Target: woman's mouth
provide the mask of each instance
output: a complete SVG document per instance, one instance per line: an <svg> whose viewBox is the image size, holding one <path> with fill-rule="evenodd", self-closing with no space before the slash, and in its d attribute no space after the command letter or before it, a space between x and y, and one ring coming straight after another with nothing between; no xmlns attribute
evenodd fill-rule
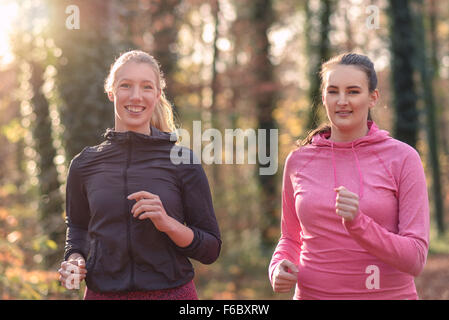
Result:
<svg viewBox="0 0 449 320"><path fill-rule="evenodd" d="M131 113L136 114L143 112L146 108L143 106L132 105L128 105L124 107L126 108L125 109Z"/></svg>
<svg viewBox="0 0 449 320"><path fill-rule="evenodd" d="M335 113L338 115L344 117L348 116L352 114L352 111L339 111Z"/></svg>

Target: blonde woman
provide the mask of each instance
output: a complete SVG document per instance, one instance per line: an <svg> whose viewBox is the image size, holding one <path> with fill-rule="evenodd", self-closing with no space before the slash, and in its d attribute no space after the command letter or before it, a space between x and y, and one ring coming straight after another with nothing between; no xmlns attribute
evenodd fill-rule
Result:
<svg viewBox="0 0 449 320"><path fill-rule="evenodd" d="M124 53L115 61L105 82L105 90L110 100L114 103L115 127L105 133L106 141L97 146L86 148L71 161L67 182L66 216L67 234L64 261L59 269L61 285L71 289L77 281L86 279L85 299L198 299L193 281L194 271L189 257L206 264L213 263L218 257L221 246L220 234L213 208L208 182L201 165L192 160L187 164L173 164L169 156L174 144L171 133L175 130L171 106L164 96L164 80L157 61L145 52L135 50ZM193 153L189 150L189 154L193 160Z"/></svg>

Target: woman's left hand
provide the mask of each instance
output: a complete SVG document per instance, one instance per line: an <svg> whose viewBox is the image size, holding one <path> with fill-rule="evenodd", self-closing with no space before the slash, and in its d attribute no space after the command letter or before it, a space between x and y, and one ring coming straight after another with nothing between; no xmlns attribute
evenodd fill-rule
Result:
<svg viewBox="0 0 449 320"><path fill-rule="evenodd" d="M333 189L337 192L336 203L336 213L340 216L346 221L350 221L354 220L358 213L359 205L359 199L358 195L348 190L343 186Z"/></svg>
<svg viewBox="0 0 449 320"><path fill-rule="evenodd" d="M165 210L159 196L146 191L141 191L131 194L127 198L130 200L135 200L137 201L133 206L131 210L133 217L141 220L146 219L150 219L159 231L167 233L173 230L177 221L168 215Z"/></svg>

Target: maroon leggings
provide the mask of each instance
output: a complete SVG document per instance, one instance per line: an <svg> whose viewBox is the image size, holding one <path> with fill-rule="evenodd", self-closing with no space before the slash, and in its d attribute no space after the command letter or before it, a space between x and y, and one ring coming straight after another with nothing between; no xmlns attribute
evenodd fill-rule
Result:
<svg viewBox="0 0 449 320"><path fill-rule="evenodd" d="M158 290L150 291L111 292L107 292L99 293L90 290L86 287L85 295L84 296L84 300L198 300L196 289L193 280L188 283L184 285L175 288Z"/></svg>

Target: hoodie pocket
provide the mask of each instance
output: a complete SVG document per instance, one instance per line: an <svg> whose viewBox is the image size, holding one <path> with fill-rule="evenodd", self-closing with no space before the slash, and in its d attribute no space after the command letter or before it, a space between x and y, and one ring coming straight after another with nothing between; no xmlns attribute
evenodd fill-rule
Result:
<svg viewBox="0 0 449 320"><path fill-rule="evenodd" d="M93 239L90 244L90 248L89 255L86 262L86 268L88 272L94 272L95 266L98 259L97 256L98 256L97 251L98 253L98 243L97 239Z"/></svg>

